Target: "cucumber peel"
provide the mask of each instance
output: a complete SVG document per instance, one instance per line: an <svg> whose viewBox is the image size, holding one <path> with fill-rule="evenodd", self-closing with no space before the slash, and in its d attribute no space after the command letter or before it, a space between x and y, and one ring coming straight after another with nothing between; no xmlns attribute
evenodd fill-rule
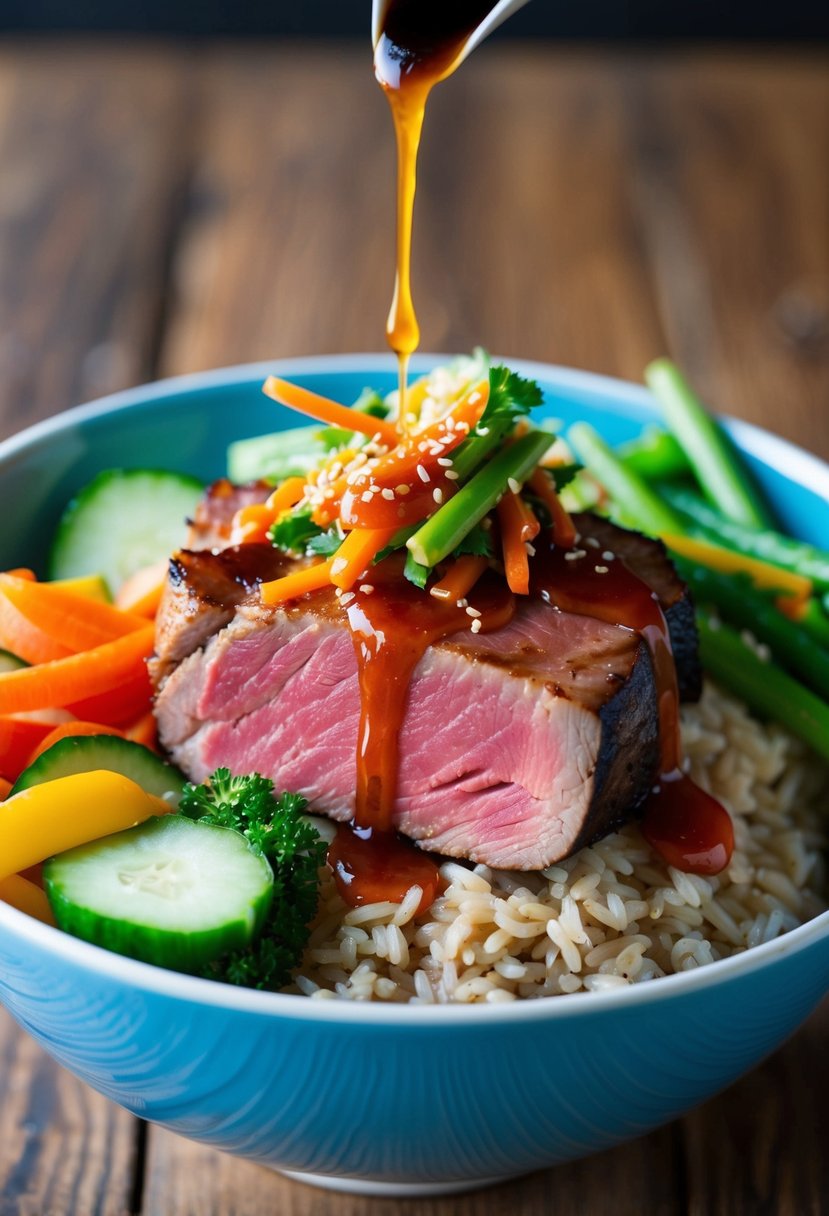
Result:
<svg viewBox="0 0 829 1216"><path fill-rule="evenodd" d="M58 926L74 936L126 956L177 971L197 973L228 952L245 948L255 939L267 916L273 895L273 873L267 859L237 831L172 814L69 851L47 861L43 870L44 886Z"/></svg>
<svg viewBox="0 0 829 1216"><path fill-rule="evenodd" d="M20 774L11 791L12 795L38 784L71 775L99 770L105 770L118 773L132 780L147 792L163 799L176 808L186 780L179 770L159 757L144 745L111 735L102 734L86 736L71 736L60 739L38 757Z"/></svg>

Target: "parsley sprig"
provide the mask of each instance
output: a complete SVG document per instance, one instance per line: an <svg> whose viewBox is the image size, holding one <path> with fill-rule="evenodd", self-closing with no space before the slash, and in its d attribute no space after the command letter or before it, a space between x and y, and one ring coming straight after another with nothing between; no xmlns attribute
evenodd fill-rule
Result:
<svg viewBox="0 0 829 1216"><path fill-rule="evenodd" d="M273 903L259 940L245 949L233 952L207 968L206 977L244 986L272 990L283 988L300 959L308 938L308 927L316 912L318 897L318 872L325 859L326 843L303 813L307 804L301 795L290 793L275 794L272 781L256 773L244 776L232 776L227 768L219 768L201 785L188 784L183 791L179 811L188 817L240 831L268 860L274 873Z"/></svg>

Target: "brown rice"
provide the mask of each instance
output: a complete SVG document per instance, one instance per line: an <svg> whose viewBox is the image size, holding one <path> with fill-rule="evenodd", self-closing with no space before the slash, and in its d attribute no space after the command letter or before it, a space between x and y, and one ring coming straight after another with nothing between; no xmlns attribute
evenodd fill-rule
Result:
<svg viewBox="0 0 829 1216"><path fill-rule="evenodd" d="M420 918L414 919L421 892L414 887L402 904L376 904L349 910L338 897L329 871L324 873L320 909L302 965L291 989L319 999L337 998L419 1003L501 1001L619 987L695 967L732 955L791 930L826 907L825 836L819 821L829 802L829 770L780 725L757 723L740 703L708 684L700 704L683 709L683 736L692 777L729 807L735 822L736 848L727 871L715 877L699 877L667 866L632 824L542 873L506 872L446 860L440 869L448 888Z"/></svg>

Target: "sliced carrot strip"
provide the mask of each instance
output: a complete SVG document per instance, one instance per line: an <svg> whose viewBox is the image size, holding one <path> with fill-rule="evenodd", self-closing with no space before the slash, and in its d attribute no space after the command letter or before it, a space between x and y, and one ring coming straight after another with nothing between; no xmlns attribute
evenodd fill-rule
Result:
<svg viewBox="0 0 829 1216"><path fill-rule="evenodd" d="M117 689L140 674L153 649L155 629L151 624L122 637L82 653L32 667L0 674L0 713L14 713L57 706L66 706L77 700Z"/></svg>
<svg viewBox="0 0 829 1216"><path fill-rule="evenodd" d="M137 571L124 582L117 593L115 603L119 610L143 617L155 618L168 578L169 562L165 559Z"/></svg>
<svg viewBox="0 0 829 1216"><path fill-rule="evenodd" d="M262 543L268 541L268 532L274 521L274 513L263 503L249 505L239 509L233 517L231 528L231 544Z"/></svg>
<svg viewBox="0 0 829 1216"><path fill-rule="evenodd" d="M0 801L4 800L8 795L12 789L13 783L6 779L7 778L0 777Z"/></svg>
<svg viewBox="0 0 829 1216"><path fill-rule="evenodd" d="M332 558L319 564L307 567L283 577L261 584L260 589L261 600L264 604L273 605L287 601L330 585Z"/></svg>
<svg viewBox="0 0 829 1216"><path fill-rule="evenodd" d="M26 767L30 764L54 744L65 738L72 737L84 737L100 735L106 735L124 737L124 733L118 729L98 723L77 720L61 724L51 729L47 735L40 740L26 760Z"/></svg>
<svg viewBox="0 0 829 1216"><path fill-rule="evenodd" d="M271 493L265 504L275 519L281 511L291 508L304 496L306 483L302 477L296 476L287 479Z"/></svg>
<svg viewBox="0 0 829 1216"><path fill-rule="evenodd" d="M0 594L0 649L7 650L28 663L37 664L62 658L72 654L70 649L33 626L27 619L18 612L4 595Z"/></svg>
<svg viewBox="0 0 829 1216"><path fill-rule="evenodd" d="M130 726L124 731L126 738L134 742L138 743L157 751L157 722L151 710L142 715Z"/></svg>
<svg viewBox="0 0 829 1216"><path fill-rule="evenodd" d="M464 555L456 559L441 580L430 588L430 594L436 598L443 600L456 600L464 598L483 574L489 564L487 558L483 556Z"/></svg>
<svg viewBox="0 0 829 1216"><path fill-rule="evenodd" d="M507 491L498 503L497 510L501 533L506 578L510 590L515 594L527 595L529 591L529 561L526 546L522 536L524 525L524 517L519 501L519 495Z"/></svg>
<svg viewBox="0 0 829 1216"><path fill-rule="evenodd" d="M108 642L146 626L146 619L120 611L114 607L65 590L52 584L34 583L0 574L0 592L29 623L60 644L77 653Z"/></svg>
<svg viewBox="0 0 829 1216"><path fill-rule="evenodd" d="M32 882L20 875L12 875L0 881L0 900L45 923L54 926L55 922L47 897L42 889Z"/></svg>
<svg viewBox="0 0 829 1216"><path fill-rule="evenodd" d="M544 504L550 514L554 543L562 548L572 549L577 539L577 531L569 514L562 505L553 481L542 469L538 467L527 481L531 489Z"/></svg>
<svg viewBox="0 0 829 1216"><path fill-rule="evenodd" d="M349 590L354 584L367 570L373 560L382 549L386 547L397 532L397 528L384 528L380 529L355 529L350 532L332 559L330 581L343 590Z"/></svg>
<svg viewBox="0 0 829 1216"><path fill-rule="evenodd" d="M31 752L55 729L54 723L4 715L0 719L0 772L6 778L14 782L28 763Z"/></svg>
<svg viewBox="0 0 829 1216"><path fill-rule="evenodd" d="M379 435L383 443L392 448L399 442L400 436L395 426L383 420L345 406L277 377L269 376L263 386L263 392L281 404L325 423L359 432L370 436Z"/></svg>

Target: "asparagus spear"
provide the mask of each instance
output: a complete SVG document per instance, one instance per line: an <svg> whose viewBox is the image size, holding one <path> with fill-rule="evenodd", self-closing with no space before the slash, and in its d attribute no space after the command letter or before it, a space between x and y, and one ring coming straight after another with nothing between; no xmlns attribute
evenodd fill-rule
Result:
<svg viewBox="0 0 829 1216"><path fill-rule="evenodd" d="M715 623L704 613L698 613L702 663L712 675L739 697L753 710L762 716L779 721L800 737L825 759L829 760L829 705L784 672L772 662L762 660L737 632L725 625Z"/></svg>
<svg viewBox="0 0 829 1216"><path fill-rule="evenodd" d="M748 629L771 648L774 657L829 702L829 652L815 642L796 624L780 613L766 597L756 591L746 578L720 574L708 568L674 557L674 561L682 577L689 585L698 604L715 606L728 622L742 629Z"/></svg>
<svg viewBox="0 0 829 1216"><path fill-rule="evenodd" d="M548 450L554 438L551 434L539 431L531 431L491 458L464 486L410 537L406 544L414 560L424 566L432 567L451 553L472 528L490 511L507 488L510 481L522 483Z"/></svg>
<svg viewBox="0 0 829 1216"><path fill-rule="evenodd" d="M668 424L683 448L701 486L713 504L717 506L723 516L735 522L761 528L774 526L770 514L733 444L719 424L705 409L679 370L669 359L659 359L649 365L645 372L645 380L662 405Z"/></svg>
<svg viewBox="0 0 829 1216"><path fill-rule="evenodd" d="M584 464L595 476L618 505L625 518L643 531L653 535L669 534L678 535L686 531L681 517L651 489L642 477L624 463L589 423L580 422L571 426L568 435L569 441Z"/></svg>

